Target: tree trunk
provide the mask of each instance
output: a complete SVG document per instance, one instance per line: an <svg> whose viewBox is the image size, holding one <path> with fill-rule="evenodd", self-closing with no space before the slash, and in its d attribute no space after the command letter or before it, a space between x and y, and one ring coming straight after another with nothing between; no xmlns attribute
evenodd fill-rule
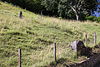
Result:
<svg viewBox="0 0 100 67"><path fill-rule="evenodd" d="M77 22L79 20L79 16L77 11L74 7L70 6L74 13L75 13L76 18Z"/></svg>
<svg viewBox="0 0 100 67"><path fill-rule="evenodd" d="M77 22L79 19L79 15L76 13L75 12L76 18Z"/></svg>

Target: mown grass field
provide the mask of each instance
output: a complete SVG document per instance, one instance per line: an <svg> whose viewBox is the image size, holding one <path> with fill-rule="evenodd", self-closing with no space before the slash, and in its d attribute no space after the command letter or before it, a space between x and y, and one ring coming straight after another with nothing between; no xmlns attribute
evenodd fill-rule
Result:
<svg viewBox="0 0 100 67"><path fill-rule="evenodd" d="M61 59L65 62L61 63L62 67L63 67L63 64L68 64L80 61L80 59L77 59L75 53L76 52L73 52L69 46L70 42L74 41L75 40L82 40L83 38L83 33L86 32L89 34L89 38L91 38L92 40L93 33L96 32L98 37L97 38L97 43L100 43L100 24L98 23L88 21L84 22L67 20L63 19L60 19L52 17L43 16L35 14L24 9L22 9L16 6L13 6L13 5L1 2L0 3L0 67L17 67L18 63L18 48L21 48L22 50L22 67L42 67L50 65L54 60L53 55L53 47L52 43L56 42L57 44L57 59L59 60ZM21 11L22 11L24 16L21 20L18 16L18 13ZM87 46L93 46L93 44L91 43Z"/></svg>

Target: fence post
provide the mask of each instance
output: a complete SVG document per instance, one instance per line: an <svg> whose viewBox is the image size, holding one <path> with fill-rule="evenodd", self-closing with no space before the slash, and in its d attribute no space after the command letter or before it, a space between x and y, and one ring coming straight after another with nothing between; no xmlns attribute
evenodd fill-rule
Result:
<svg viewBox="0 0 100 67"><path fill-rule="evenodd" d="M94 45L96 45L96 32L94 32Z"/></svg>
<svg viewBox="0 0 100 67"><path fill-rule="evenodd" d="M21 49L18 49L18 67L22 67L21 64Z"/></svg>
<svg viewBox="0 0 100 67"><path fill-rule="evenodd" d="M54 59L56 63L56 43L54 43Z"/></svg>
<svg viewBox="0 0 100 67"><path fill-rule="evenodd" d="M85 42L87 45L87 41L88 37L87 33L84 34L85 38Z"/></svg>

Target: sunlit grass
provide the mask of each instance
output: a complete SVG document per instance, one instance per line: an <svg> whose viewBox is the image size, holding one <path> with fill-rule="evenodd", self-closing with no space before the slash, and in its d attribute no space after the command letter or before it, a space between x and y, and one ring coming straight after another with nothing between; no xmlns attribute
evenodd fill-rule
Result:
<svg viewBox="0 0 100 67"><path fill-rule="evenodd" d="M69 46L70 42L74 41L75 40L82 40L83 38L83 33L85 32L89 34L89 39L90 37L92 42L93 37L93 33L96 32L98 37L97 38L97 43L99 43L100 41L100 24L94 22L86 21L84 22L72 20L61 19L53 17L41 16L28 11L24 9L22 9L18 7L13 6L10 4L0 2L0 67L17 67L18 58L17 53L18 48L21 48L22 50L22 66L25 67L32 67L47 66L51 63L54 62L53 53L53 47L52 43L56 42L57 44L57 60L59 60L61 58L67 59L66 60L64 63L64 64L77 62L78 61L76 57L75 52L73 52ZM18 13L21 11L23 11L23 16L25 16L21 19L18 17ZM92 43L88 44L86 45L91 47Z"/></svg>

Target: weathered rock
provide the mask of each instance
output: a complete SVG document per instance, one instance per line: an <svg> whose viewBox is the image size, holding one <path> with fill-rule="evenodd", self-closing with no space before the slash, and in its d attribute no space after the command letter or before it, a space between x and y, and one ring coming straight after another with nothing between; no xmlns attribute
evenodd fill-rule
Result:
<svg viewBox="0 0 100 67"><path fill-rule="evenodd" d="M85 48L84 43L81 41L75 40L77 41L73 41L71 44L71 46L72 50L77 51L82 49L80 48Z"/></svg>
<svg viewBox="0 0 100 67"><path fill-rule="evenodd" d="M73 51L74 50L76 53L77 51L77 56L85 56L89 57L91 55L92 51L92 49L88 47L84 47L86 46L84 45L83 41L75 41L71 43L71 47Z"/></svg>
<svg viewBox="0 0 100 67"><path fill-rule="evenodd" d="M19 16L19 18L22 18L23 16L22 11L20 11Z"/></svg>

